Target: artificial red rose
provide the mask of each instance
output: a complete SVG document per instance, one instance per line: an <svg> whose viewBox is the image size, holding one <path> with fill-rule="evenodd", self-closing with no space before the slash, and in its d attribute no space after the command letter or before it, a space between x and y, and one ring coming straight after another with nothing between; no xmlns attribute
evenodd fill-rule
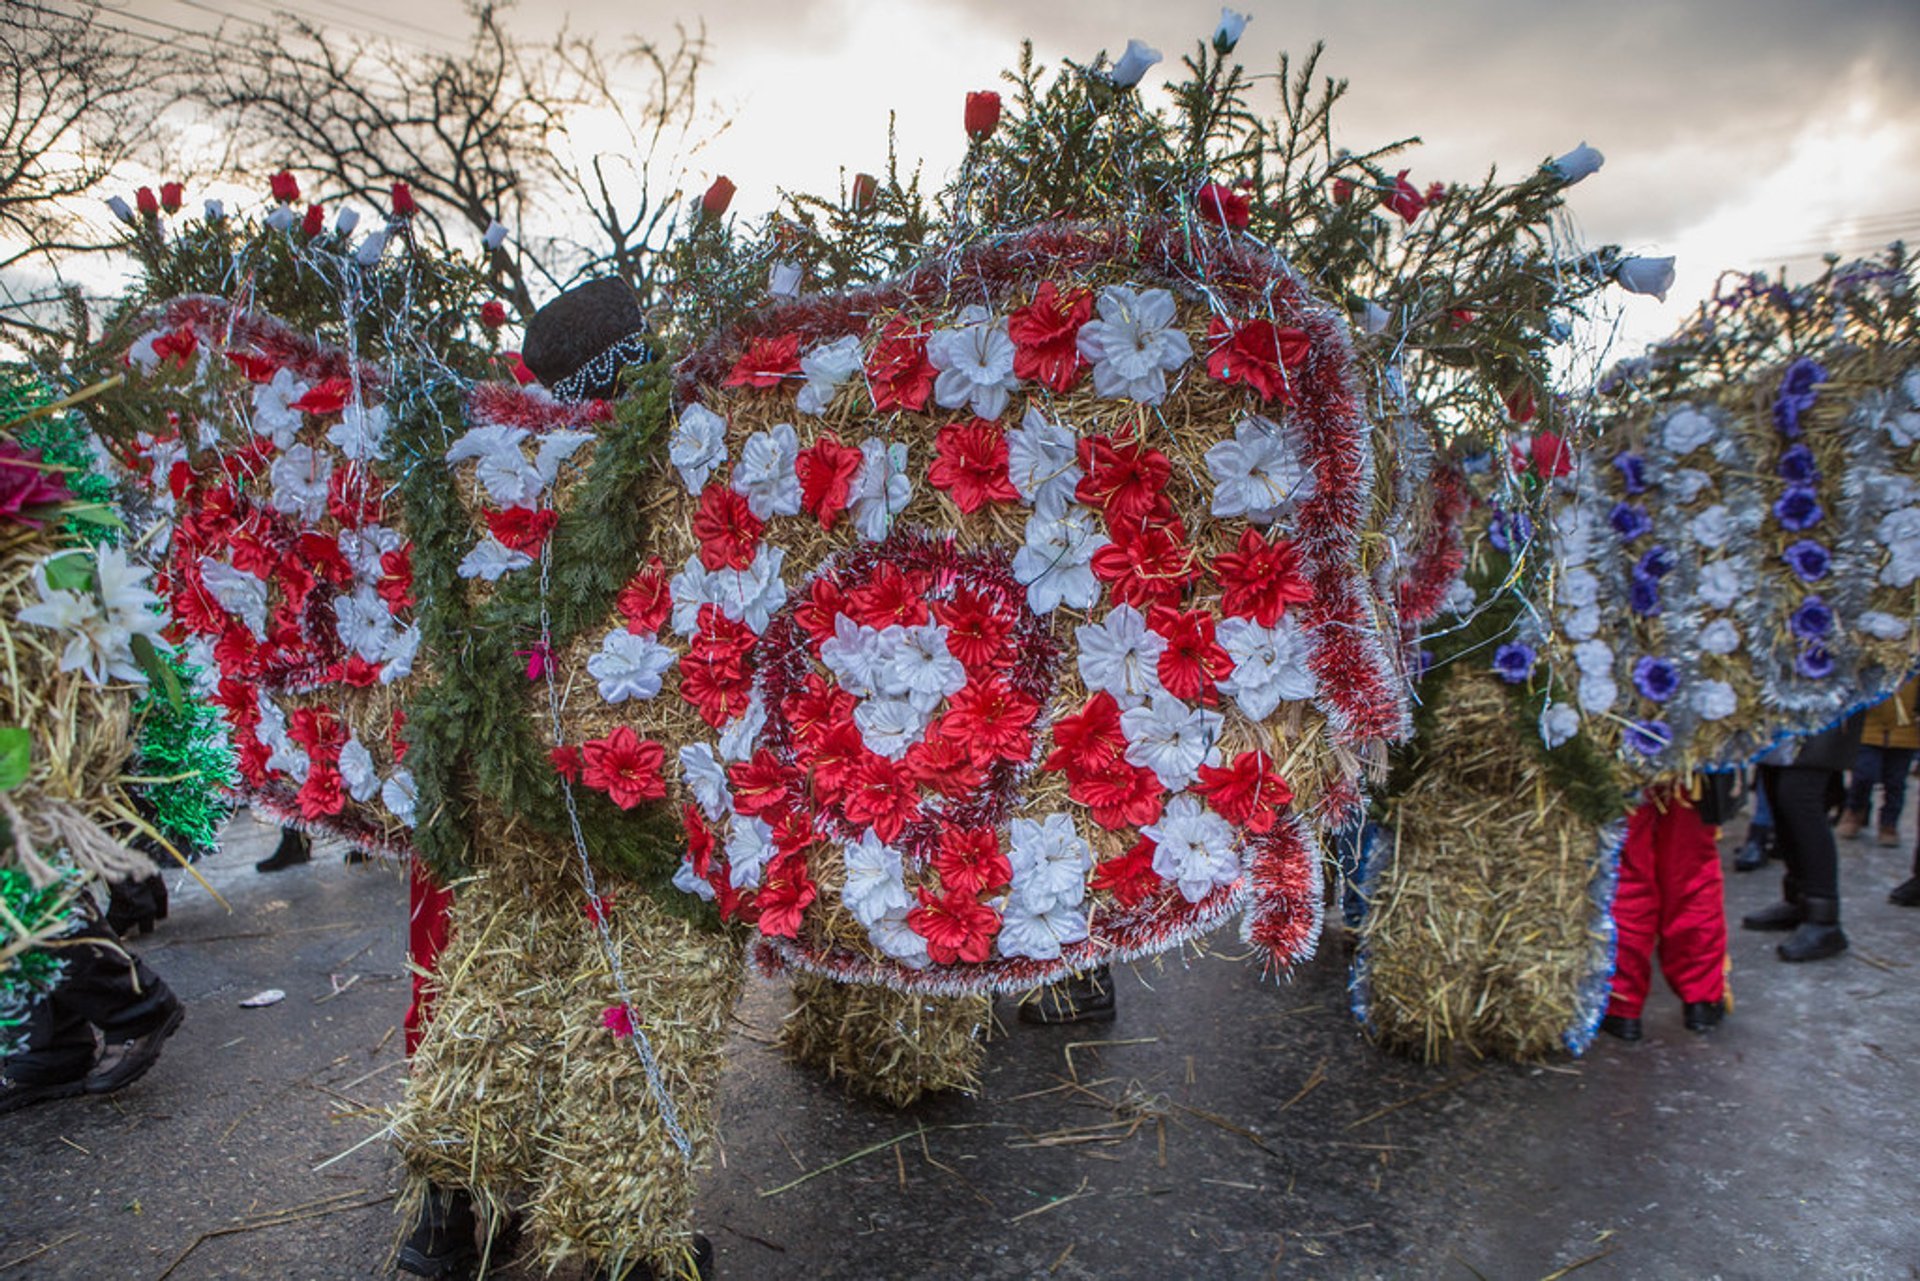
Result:
<svg viewBox="0 0 1920 1281"><path fill-rule="evenodd" d="M992 91L973 91L966 94L963 122L966 133L974 143L983 142L995 132L1001 115L1002 105L999 93Z"/></svg>
<svg viewBox="0 0 1920 1281"><path fill-rule="evenodd" d="M846 509L852 481L858 474L865 458L860 449L842 444L833 433L825 433L812 445L797 451L795 463L796 474L800 483L802 509L817 518L823 530L831 528L840 513Z"/></svg>
<svg viewBox="0 0 1920 1281"><path fill-rule="evenodd" d="M176 181L169 181L162 184L160 192L160 204L162 209L169 213L176 213L182 208L184 194L182 184Z"/></svg>
<svg viewBox="0 0 1920 1281"><path fill-rule="evenodd" d="M582 746L584 760L583 779L587 786L605 791L620 809L629 810L643 801L664 798L666 791L661 769L665 751L659 742L640 738L630 726L620 725L604 738L585 742Z"/></svg>
<svg viewBox="0 0 1920 1281"><path fill-rule="evenodd" d="M906 770L916 783L951 799L962 799L977 792L987 780L983 764L976 760L966 744L940 726L931 730L918 742L909 747L903 759Z"/></svg>
<svg viewBox="0 0 1920 1281"><path fill-rule="evenodd" d="M28 509L47 508L73 499L61 472L44 470L39 466L42 456L38 449L24 449L10 438L0 439L0 520L9 520L35 528L41 528L41 521ZM47 510L38 515L51 515Z"/></svg>
<svg viewBox="0 0 1920 1281"><path fill-rule="evenodd" d="M517 385L525 386L538 382L538 376L526 366L519 351L502 351L497 359L504 365Z"/></svg>
<svg viewBox="0 0 1920 1281"><path fill-rule="evenodd" d="M1153 858L1157 847L1151 839L1143 837L1124 855L1104 860L1095 866L1089 888L1110 893L1121 906L1128 907L1135 906L1151 897L1165 886L1165 882L1153 869Z"/></svg>
<svg viewBox="0 0 1920 1281"><path fill-rule="evenodd" d="M1383 203L1406 222L1410 223L1422 214L1428 202L1407 179L1408 170L1403 170L1398 173L1394 187L1386 196Z"/></svg>
<svg viewBox="0 0 1920 1281"><path fill-rule="evenodd" d="M932 391L937 373L927 356L928 330L924 327L914 327L896 316L883 327L866 363L867 382L874 398L876 412L884 413L902 410L918 411L924 408Z"/></svg>
<svg viewBox="0 0 1920 1281"><path fill-rule="evenodd" d="M1564 439L1555 432L1543 430L1533 434L1530 450L1530 463L1535 474L1543 479L1549 480L1569 475L1571 471L1571 451Z"/></svg>
<svg viewBox="0 0 1920 1281"><path fill-rule="evenodd" d="M150 187L142 186L136 190L136 206L141 215L152 216L157 216L160 211L159 199Z"/></svg>
<svg viewBox="0 0 1920 1281"><path fill-rule="evenodd" d="M1159 605L1148 614L1147 626L1168 641L1158 660L1157 670L1162 686L1181 700L1213 706L1218 701L1217 682L1229 676L1233 669L1233 660L1217 642L1214 615L1205 609L1181 611Z"/></svg>
<svg viewBox="0 0 1920 1281"><path fill-rule="evenodd" d="M300 199L300 190L296 179L288 170L281 170L270 177L270 188L273 199L283 204L290 204Z"/></svg>
<svg viewBox="0 0 1920 1281"><path fill-rule="evenodd" d="M933 860L945 896L974 896L995 891L1011 883L1012 876L1010 861L1000 848L997 835L991 827L983 826L962 828L944 824Z"/></svg>
<svg viewBox="0 0 1920 1281"><path fill-rule="evenodd" d="M394 215L400 217L409 217L417 213L417 205L408 183L398 181L393 183L390 190L392 207Z"/></svg>
<svg viewBox="0 0 1920 1281"><path fill-rule="evenodd" d="M1107 584L1112 601L1145 610L1178 602L1186 587L1199 573L1193 550L1175 539L1165 526L1115 525L1111 541L1094 552L1089 565L1098 579Z"/></svg>
<svg viewBox="0 0 1920 1281"><path fill-rule="evenodd" d="M801 377L799 348L800 336L795 333L769 338L751 339L722 385L730 387L747 386L764 389L778 387L787 379Z"/></svg>
<svg viewBox="0 0 1920 1281"><path fill-rule="evenodd" d="M1229 821L1254 833L1269 832L1278 820L1278 810L1292 801L1292 790L1276 771L1270 758L1258 749L1239 754L1226 768L1202 764L1191 790L1205 798L1214 810Z"/></svg>
<svg viewBox="0 0 1920 1281"><path fill-rule="evenodd" d="M1103 514L1111 530L1121 525L1140 525L1152 515L1171 474L1171 463L1165 454L1150 448L1137 436L1116 440L1107 436L1082 437L1077 444L1077 460L1084 474L1075 487L1076 498Z"/></svg>
<svg viewBox="0 0 1920 1281"><path fill-rule="evenodd" d="M1350 203L1354 190L1353 182L1345 178L1335 178L1331 185L1333 203L1337 206L1344 206Z"/></svg>
<svg viewBox="0 0 1920 1281"><path fill-rule="evenodd" d="M1093 316L1094 304L1092 292L1080 289L1063 296L1052 281L1041 282L1031 303L1008 314L1008 333L1015 346L1015 376L1043 385L1057 394L1067 393L1089 364L1078 352L1077 333Z"/></svg>
<svg viewBox="0 0 1920 1281"><path fill-rule="evenodd" d="M1525 423L1533 420L1538 412L1531 388L1523 384L1506 393L1503 398L1509 419L1516 423Z"/></svg>
<svg viewBox="0 0 1920 1281"><path fill-rule="evenodd" d="M931 486L948 493L963 514L971 514L991 502L1015 502L1020 496L1010 478L1008 468L1009 453L1005 435L997 424L977 419L970 424L950 424L941 428L936 435L936 457L928 473Z"/></svg>
<svg viewBox="0 0 1920 1281"><path fill-rule="evenodd" d="M785 807L798 792L804 781L799 770L780 761L769 749L761 748L747 761L730 764L727 769L735 813L751 816L767 816Z"/></svg>
<svg viewBox="0 0 1920 1281"><path fill-rule="evenodd" d="M841 807L848 823L857 826L870 826L883 842L893 843L907 825L919 817L918 794L913 782L900 764L869 751L851 770Z"/></svg>
<svg viewBox="0 0 1920 1281"><path fill-rule="evenodd" d="M787 853L775 857L768 866L754 900L758 916L757 925L760 932L770 937L795 938L805 910L816 898L817 890L810 876L805 858L797 853Z"/></svg>
<svg viewBox="0 0 1920 1281"><path fill-rule="evenodd" d="M503 303L496 299L489 299L480 306L478 319L481 325L489 331L497 331L508 323L508 313Z"/></svg>
<svg viewBox="0 0 1920 1281"><path fill-rule="evenodd" d="M865 584L846 592L844 612L861 624L880 630L895 623L908 627L924 625L930 616L926 596L931 584L926 574L906 573L888 562L878 567Z"/></svg>
<svg viewBox="0 0 1920 1281"><path fill-rule="evenodd" d="M1213 574L1222 587L1221 614L1230 617L1250 618L1265 628L1277 625L1289 605L1312 601L1313 589L1301 573L1298 550L1292 542L1276 536L1271 543L1256 529L1244 529L1234 550L1216 555Z"/></svg>
<svg viewBox="0 0 1920 1281"><path fill-rule="evenodd" d="M1195 197L1195 206L1202 219L1220 226L1232 228L1245 228L1250 225L1251 207L1247 197L1220 183L1210 182L1200 188Z"/></svg>
<svg viewBox="0 0 1920 1281"><path fill-rule="evenodd" d="M309 238L318 237L324 231L325 213L322 206L315 204L309 204L303 217L301 227L302 233Z"/></svg>
<svg viewBox="0 0 1920 1281"><path fill-rule="evenodd" d="M551 509L536 510L517 506L498 511L488 510L485 515L489 531L498 542L512 550L536 556L557 524L558 513Z"/></svg>
<svg viewBox="0 0 1920 1281"><path fill-rule="evenodd" d="M578 783L583 778L584 760L578 747L570 745L562 745L549 750L548 759L557 773L569 782Z"/></svg>
<svg viewBox="0 0 1920 1281"><path fill-rule="evenodd" d="M310 766L307 777L296 796L302 818L310 822L341 813L345 807L347 798L340 772L330 764L316 761Z"/></svg>
<svg viewBox="0 0 1920 1281"><path fill-rule="evenodd" d="M988 960L993 940L999 931L1002 919L994 910L968 895L951 893L936 898L922 888L917 891L920 905L910 910L907 917L908 927L926 940L929 956L936 964L979 963Z"/></svg>
<svg viewBox="0 0 1920 1281"><path fill-rule="evenodd" d="M183 324L172 331L152 341L152 349L157 360L161 362L172 360L182 369L187 367L198 347L198 338L190 324Z"/></svg>
<svg viewBox="0 0 1920 1281"><path fill-rule="evenodd" d="M288 403L290 407L315 416L325 416L340 413L352 394L352 382L349 378L336 376L324 379L311 387L301 397Z"/></svg>
<svg viewBox="0 0 1920 1281"><path fill-rule="evenodd" d="M1119 705L1111 694L1103 690L1094 694L1079 712L1056 720L1052 729L1053 749L1045 759L1043 768L1065 772L1070 778L1090 773L1120 758L1127 747L1127 740L1122 730Z"/></svg>
<svg viewBox="0 0 1920 1281"><path fill-rule="evenodd" d="M1023 763L1032 753L1031 725L1039 710L1038 704L1013 688L1003 672L974 679L952 696L945 720L947 732L966 745L976 761L983 765L995 759Z"/></svg>
<svg viewBox="0 0 1920 1281"><path fill-rule="evenodd" d="M1292 405L1295 400L1287 372L1300 366L1311 352L1311 341L1304 331L1257 317L1235 326L1216 315L1210 322L1208 336L1209 353L1207 363L1210 376L1226 384L1243 383L1264 400Z"/></svg>
<svg viewBox="0 0 1920 1281"><path fill-rule="evenodd" d="M701 493L691 527L692 533L699 543L698 553L701 564L711 572L727 568L742 570L749 568L753 563L764 524L752 511L746 498L728 486L710 483Z"/></svg>
<svg viewBox="0 0 1920 1281"><path fill-rule="evenodd" d="M397 614L414 606L416 602L411 593L413 574L411 563L411 544L407 544L381 554L381 575L375 586L376 593L387 603L390 613Z"/></svg>
<svg viewBox="0 0 1920 1281"><path fill-rule="evenodd" d="M616 606L625 620L627 630L637 636L657 633L670 614L672 603L669 581L661 558L655 555L631 578L616 598Z"/></svg>
<svg viewBox="0 0 1920 1281"><path fill-rule="evenodd" d="M1157 821L1162 815L1166 790L1152 769L1116 759L1070 778L1069 798L1090 807L1092 820L1104 829L1115 830L1143 826Z"/></svg>
<svg viewBox="0 0 1920 1281"><path fill-rule="evenodd" d="M725 215L736 192L735 184L723 175L716 178L702 197L701 208L704 218L717 219Z"/></svg>
<svg viewBox="0 0 1920 1281"><path fill-rule="evenodd" d="M853 213L869 213L875 206L877 198L877 181L873 175L862 172L855 175L851 187L849 207Z"/></svg>
<svg viewBox="0 0 1920 1281"><path fill-rule="evenodd" d="M996 662L1012 629L1012 619L985 594L965 585L957 587L949 600L935 602L932 607L934 619L948 629L946 641L949 651L971 673Z"/></svg>
<svg viewBox="0 0 1920 1281"><path fill-rule="evenodd" d="M250 383L259 384L269 383L280 368L280 363L269 357L255 353L228 350L225 354L225 358L241 370Z"/></svg>

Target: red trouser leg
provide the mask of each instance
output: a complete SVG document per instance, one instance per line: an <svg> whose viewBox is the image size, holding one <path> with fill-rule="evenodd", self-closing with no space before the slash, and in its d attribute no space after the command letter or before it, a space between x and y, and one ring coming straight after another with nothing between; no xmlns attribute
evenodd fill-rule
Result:
<svg viewBox="0 0 1920 1281"><path fill-rule="evenodd" d="M1639 1017L1650 986L1652 954L1660 916L1659 888L1656 879L1655 825L1659 815L1652 803L1643 803L1630 817L1619 866L1618 881L1613 904L1613 917L1617 935L1616 956L1608 1014L1629 1018Z"/></svg>
<svg viewBox="0 0 1920 1281"><path fill-rule="evenodd" d="M1684 1003L1719 1001L1724 992L1727 943L1723 874L1717 851L1716 829L1702 821L1693 806L1673 801L1655 826L1655 867L1660 903L1659 947L1661 968L1669 986Z"/></svg>
<svg viewBox="0 0 1920 1281"><path fill-rule="evenodd" d="M410 1058L418 1046L430 1014L430 996L426 991L427 975L433 971L447 938L453 892L438 885L417 858L410 859L410 912L408 950L409 961L414 968L411 1003L404 1019L405 1049Z"/></svg>

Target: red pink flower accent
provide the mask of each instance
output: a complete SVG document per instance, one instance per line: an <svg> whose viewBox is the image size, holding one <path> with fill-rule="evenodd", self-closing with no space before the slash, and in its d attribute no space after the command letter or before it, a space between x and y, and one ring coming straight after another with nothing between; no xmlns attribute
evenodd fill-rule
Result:
<svg viewBox="0 0 1920 1281"><path fill-rule="evenodd" d="M325 223L325 212L322 206L315 204L309 204L303 217L301 229L303 234L310 238L317 237L323 232Z"/></svg>
<svg viewBox="0 0 1920 1281"><path fill-rule="evenodd" d="M811 749L824 741L825 735L836 726L849 723L859 700L837 684L830 684L818 673L810 672L800 686L783 701L782 708L796 743L803 749Z"/></svg>
<svg viewBox="0 0 1920 1281"><path fill-rule="evenodd" d="M1250 225L1251 207L1248 198L1223 184L1211 182L1198 189L1194 206L1202 219L1223 227L1244 228Z"/></svg>
<svg viewBox="0 0 1920 1281"><path fill-rule="evenodd" d="M623 810L630 810L643 801L664 798L666 793L661 767L664 759L664 749L658 742L640 738L630 726L620 725L604 738L586 741L582 746L584 758L583 780L587 786L603 791Z"/></svg>
<svg viewBox="0 0 1920 1281"><path fill-rule="evenodd" d="M382 497L369 472L363 466L355 465L335 469L329 479L328 512L346 528L355 529L365 524L381 522L384 514Z"/></svg>
<svg viewBox="0 0 1920 1281"><path fill-rule="evenodd" d="M906 770L916 783L949 799L960 799L973 794L987 782L983 764L975 760L967 745L945 730L943 720L909 748L903 760Z"/></svg>
<svg viewBox="0 0 1920 1281"><path fill-rule="evenodd" d="M919 573L905 573L892 564L881 564L867 582L846 592L844 611L858 623L880 630L890 625L917 626L925 624L929 616L926 594L931 585L929 576Z"/></svg>
<svg viewBox="0 0 1920 1281"><path fill-rule="evenodd" d="M920 815L916 785L901 765L875 753L865 751L863 757L853 768L842 804L842 810L848 822L857 826L870 826L883 842L894 843L908 824L916 820Z"/></svg>
<svg viewBox="0 0 1920 1281"><path fill-rule="evenodd" d="M295 202L300 198L300 190L296 179L289 171L281 170L272 175L270 179L270 190L273 198L283 204Z"/></svg>
<svg viewBox="0 0 1920 1281"><path fill-rule="evenodd" d="M706 217L716 219L724 216L737 189L734 183L724 175L716 177L702 198L701 205L702 212Z"/></svg>
<svg viewBox="0 0 1920 1281"><path fill-rule="evenodd" d="M971 514L991 502L1015 502L1020 497L1008 473L1009 450L1004 433L997 424L977 419L969 424L951 424L940 428L935 439L935 459L929 471L929 482L936 488L948 493L963 514Z"/></svg>
<svg viewBox="0 0 1920 1281"><path fill-rule="evenodd" d="M919 905L908 912L907 921L909 928L926 940L930 958L937 964L978 963L987 960L1001 924L998 913L968 895L951 893L937 898L921 888L917 891Z"/></svg>
<svg viewBox="0 0 1920 1281"><path fill-rule="evenodd" d="M632 634L645 635L657 633L671 612L672 602L669 581L662 559L655 554L629 581L616 598L616 606L625 620L627 630Z"/></svg>
<svg viewBox="0 0 1920 1281"><path fill-rule="evenodd" d="M1295 400L1287 372L1300 366L1311 352L1311 341L1302 329L1282 326L1271 320L1256 318L1235 325L1216 315L1209 323L1207 368L1212 377L1224 383L1245 385L1265 400L1291 405Z"/></svg>
<svg viewBox="0 0 1920 1281"><path fill-rule="evenodd" d="M751 340L722 385L729 387L749 386L762 389L778 387L784 380L800 378L801 372L799 347L800 337L797 333L768 338L756 338Z"/></svg>
<svg viewBox="0 0 1920 1281"><path fill-rule="evenodd" d="M935 602L932 608L935 620L948 628L947 643L949 651L972 673L993 664L1000 656L1014 622L985 595L963 585L957 587L951 599Z"/></svg>
<svg viewBox="0 0 1920 1281"><path fill-rule="evenodd" d="M1406 222L1410 223L1421 215L1428 203L1417 188L1407 180L1408 170L1402 170L1398 174L1393 188L1384 199L1383 203Z"/></svg>
<svg viewBox="0 0 1920 1281"><path fill-rule="evenodd" d="M1176 540L1167 526L1122 524L1114 525L1112 540L1093 554L1090 564L1095 575L1107 584L1113 601L1145 610L1178 602L1185 588L1199 573L1194 552Z"/></svg>
<svg viewBox="0 0 1920 1281"><path fill-rule="evenodd" d="M584 768L584 759L579 748L571 745L562 745L549 750L548 759L557 773L569 782L578 784L582 780Z"/></svg>
<svg viewBox="0 0 1920 1281"><path fill-rule="evenodd" d="M249 352L229 351L225 353L225 358L239 368L251 383L262 384L269 383L280 367L280 363L268 357Z"/></svg>
<svg viewBox="0 0 1920 1281"><path fill-rule="evenodd" d="M754 901L758 916L757 927L762 934L772 937L796 938L805 909L816 899L817 889L810 876L805 858L797 852L779 854L770 862Z"/></svg>
<svg viewBox="0 0 1920 1281"><path fill-rule="evenodd" d="M1280 810L1292 801L1293 795L1289 786L1276 771L1269 757L1263 751L1255 750L1240 754L1226 767L1201 765L1191 790L1207 799L1212 808L1228 821L1255 833L1267 833L1278 820Z"/></svg>
<svg viewBox="0 0 1920 1281"><path fill-rule="evenodd" d="M350 379L343 377L332 377L323 380L313 386L299 398L288 403L290 407L318 417L340 413L352 393L352 385Z"/></svg>
<svg viewBox="0 0 1920 1281"><path fill-rule="evenodd" d="M312 762L307 778L299 790L296 797L302 817L309 822L340 814L345 807L346 799L341 773L334 765L316 759Z"/></svg>
<svg viewBox="0 0 1920 1281"><path fill-rule="evenodd" d="M1010 884L1012 877L1010 861L1000 848L998 838L991 827L963 827L943 826L933 862L946 896L975 896L996 891Z"/></svg>
<svg viewBox="0 0 1920 1281"><path fill-rule="evenodd" d="M1142 826L1158 821L1163 811L1165 789L1152 769L1134 765L1122 759L1116 759L1069 776L1069 798L1090 807L1094 822L1110 831Z"/></svg>
<svg viewBox="0 0 1920 1281"><path fill-rule="evenodd" d="M1096 865L1091 883L1092 890L1109 892L1122 907L1132 907L1144 902L1162 889L1166 882L1153 871L1152 861L1157 847L1151 839L1143 837L1124 855L1106 859Z"/></svg>
<svg viewBox="0 0 1920 1281"><path fill-rule="evenodd" d="M946 731L967 746L975 761L984 765L993 760L1024 761L1032 754L1031 726L1040 708L1036 702L1015 690L1002 672L972 680L952 697L944 722Z"/></svg>
<svg viewBox="0 0 1920 1281"><path fill-rule="evenodd" d="M874 397L876 412L922 411L931 393L937 373L927 357L928 328L914 326L896 317L884 326L866 364L867 381Z"/></svg>
<svg viewBox="0 0 1920 1281"><path fill-rule="evenodd" d="M162 184L160 192L160 204L162 209L169 213L177 213L183 205L184 193L182 184L176 181L169 181Z"/></svg>
<svg viewBox="0 0 1920 1281"><path fill-rule="evenodd" d="M393 214L398 217L408 217L417 213L417 204L409 186L406 182L395 181L391 186L390 192Z"/></svg>
<svg viewBox="0 0 1920 1281"><path fill-rule="evenodd" d="M970 91L966 96L963 117L964 128L971 140L976 143L983 142L995 132L1001 115L1002 104L999 94L993 91Z"/></svg>
<svg viewBox="0 0 1920 1281"><path fill-rule="evenodd" d="M764 521L754 515L746 498L729 486L710 484L702 492L692 523L692 532L700 544L698 553L701 564L708 570L747 569L753 562L759 538L764 528Z"/></svg>
<svg viewBox="0 0 1920 1281"><path fill-rule="evenodd" d="M486 520L490 531L495 539L508 548L530 555L538 555L541 548L557 523L558 513L552 509L536 510L520 507L511 507L503 510L486 512Z"/></svg>
<svg viewBox="0 0 1920 1281"><path fill-rule="evenodd" d="M801 486L801 508L817 518L823 530L831 528L837 518L847 507L851 483L863 464L863 455L858 448L842 444L833 433L825 433L812 445L797 452L795 463L797 476Z"/></svg>
<svg viewBox="0 0 1920 1281"><path fill-rule="evenodd" d="M745 623L730 619L716 607L707 604L699 610L698 628L687 654L681 661L681 696L695 708L707 724L715 728L724 726L746 709L751 697L752 677L746 663L757 639Z"/></svg>
<svg viewBox="0 0 1920 1281"><path fill-rule="evenodd" d="M1067 393L1089 365L1076 346L1079 329L1093 317L1094 301L1090 291L1080 290L1063 296L1051 280L1039 285L1031 304L1009 313L1009 335L1015 345L1015 376L1045 386L1057 394Z"/></svg>
<svg viewBox="0 0 1920 1281"><path fill-rule="evenodd" d="M831 721L808 747L810 754L808 764L813 792L822 803L840 805L845 812L849 794L857 784L856 772L872 755L865 746L863 737L850 719Z"/></svg>
<svg viewBox="0 0 1920 1281"><path fill-rule="evenodd" d="M1549 480L1569 475L1571 471L1572 456L1570 448L1561 436L1551 431L1542 430L1534 434L1530 445L1529 460L1534 474L1545 480Z"/></svg>
<svg viewBox="0 0 1920 1281"><path fill-rule="evenodd" d="M479 311L479 321L484 328L493 331L504 327L508 322L509 317L504 304L498 300L491 299L483 303Z"/></svg>
<svg viewBox="0 0 1920 1281"><path fill-rule="evenodd" d="M1508 392L1503 399L1510 420L1516 423L1525 423L1533 420L1538 412L1531 388L1523 384Z"/></svg>
<svg viewBox="0 0 1920 1281"><path fill-rule="evenodd" d="M727 771L732 792L734 812L744 815L766 817L787 806L801 788L803 781L799 770L778 760L769 749L761 748L750 760L729 765Z"/></svg>
<svg viewBox="0 0 1920 1281"><path fill-rule="evenodd" d="M1064 772L1071 778L1091 772L1121 757L1127 745L1120 721L1120 709L1112 695L1103 690L1094 694L1080 711L1055 721L1052 734L1054 747L1044 761L1044 768Z"/></svg>
<svg viewBox="0 0 1920 1281"><path fill-rule="evenodd" d="M182 370L188 366L198 346L198 339L191 325L184 324L155 340L152 346L156 359L162 362L171 360Z"/></svg>
<svg viewBox="0 0 1920 1281"><path fill-rule="evenodd" d="M618 1040L632 1039L634 1029L629 1009L624 1004L605 1007L602 1014L602 1025Z"/></svg>
<svg viewBox="0 0 1920 1281"><path fill-rule="evenodd" d="M1213 572L1222 589L1220 610L1224 616L1250 618L1266 628L1277 625L1288 605L1312 601L1313 591L1301 571L1298 550L1292 542L1276 537L1271 543L1257 529L1244 530L1234 550L1216 555Z"/></svg>
<svg viewBox="0 0 1920 1281"><path fill-rule="evenodd" d="M1159 658L1157 670L1162 684L1170 693L1187 702L1200 702L1210 706L1218 702L1217 682L1229 676L1234 668L1232 659L1216 640L1214 614L1206 609L1179 611L1163 605L1153 608L1147 618L1148 627L1166 639L1167 643Z"/></svg>
<svg viewBox="0 0 1920 1281"><path fill-rule="evenodd" d="M411 593L413 574L411 566L411 543L381 554L381 576L375 588L376 592L388 605L390 612L396 614L415 605L415 600Z"/></svg>
<svg viewBox="0 0 1920 1281"><path fill-rule="evenodd" d="M1140 525L1153 516L1171 473L1171 463L1165 454L1150 448L1137 437L1116 440L1106 435L1081 438L1077 446L1077 459L1084 474L1076 486L1076 498L1103 514L1111 530L1123 525Z"/></svg>

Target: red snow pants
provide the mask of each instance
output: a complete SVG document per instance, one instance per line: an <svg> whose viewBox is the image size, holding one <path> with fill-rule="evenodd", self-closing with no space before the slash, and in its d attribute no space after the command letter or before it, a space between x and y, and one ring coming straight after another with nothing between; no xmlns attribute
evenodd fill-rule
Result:
<svg viewBox="0 0 1920 1281"><path fill-rule="evenodd" d="M428 976L436 967L438 956L447 940L453 892L435 883L418 858L410 859L408 958L413 969L411 1002L403 1023L406 1053L411 1058L423 1036L430 1013L431 997L426 991Z"/></svg>
<svg viewBox="0 0 1920 1281"><path fill-rule="evenodd" d="M1722 871L1717 852L1717 829L1702 822L1696 809L1682 797L1667 791L1645 801L1630 816L1613 908L1617 937L1617 954L1608 1013L1623 1017L1639 1017L1650 987L1653 954L1657 942L1662 970L1668 984L1683 1003L1718 1001L1724 994L1727 940Z"/></svg>

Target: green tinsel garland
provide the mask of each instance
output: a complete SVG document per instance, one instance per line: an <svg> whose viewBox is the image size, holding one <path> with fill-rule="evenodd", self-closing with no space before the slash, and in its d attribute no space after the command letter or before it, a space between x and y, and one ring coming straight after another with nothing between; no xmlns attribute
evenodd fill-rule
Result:
<svg viewBox="0 0 1920 1281"><path fill-rule="evenodd" d="M86 426L78 415L68 412L41 415L30 419L25 416L54 402L56 396L35 371L19 365L0 366L0 423L16 424L8 433L24 448L40 450L44 462L66 468L64 482L79 502L111 510L117 497L113 481L95 469L97 461ZM61 533L79 537L93 546L117 544L120 527L103 519L87 519L69 514L61 520Z"/></svg>
<svg viewBox="0 0 1920 1281"><path fill-rule="evenodd" d="M151 688L134 707L140 725L136 751L136 770L141 776L168 780L139 785L137 791L155 828L180 848L210 850L217 844L219 831L234 808L228 794L237 782L236 758L220 715L212 705L192 693L198 671L176 653L161 651L186 695L178 704Z"/></svg>
<svg viewBox="0 0 1920 1281"><path fill-rule="evenodd" d="M65 964L54 951L34 947L0 961L0 1059L20 1050L21 1031L36 1000L57 984ZM25 927L28 937L52 937L64 933L70 927L72 896L67 881L36 888L25 872L15 868L0 869L0 901L4 901L10 920L4 928L8 945L16 941L12 921ZM0 819L0 833L6 832L7 824Z"/></svg>

